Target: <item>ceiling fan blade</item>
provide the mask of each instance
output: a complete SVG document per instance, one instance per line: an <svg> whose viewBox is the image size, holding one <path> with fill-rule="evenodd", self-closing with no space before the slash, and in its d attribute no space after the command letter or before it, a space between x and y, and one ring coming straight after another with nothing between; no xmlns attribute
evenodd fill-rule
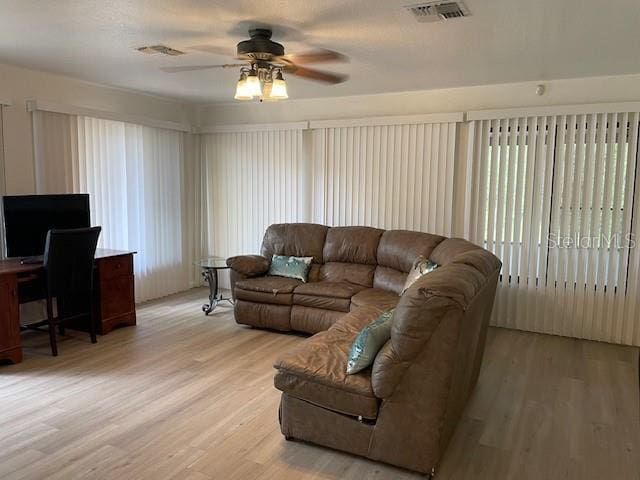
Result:
<svg viewBox="0 0 640 480"><path fill-rule="evenodd" d="M250 61L251 57L248 55L237 55L236 53L225 48L221 48L213 45L197 45L185 48L188 50L193 50L201 52L213 54L221 56L229 57L233 58L237 60L243 60Z"/></svg>
<svg viewBox="0 0 640 480"><path fill-rule="evenodd" d="M286 62L300 65L301 64L324 63L334 62L347 63L349 62L349 58L341 53L324 49L319 49L297 54L287 54L276 58L276 61L280 59Z"/></svg>
<svg viewBox="0 0 640 480"><path fill-rule="evenodd" d="M333 84L338 84L344 82L348 77L348 75L331 73L299 66L294 64L292 64L285 67L284 70L287 73L308 79Z"/></svg>
<svg viewBox="0 0 640 480"><path fill-rule="evenodd" d="M235 51L226 48L220 47L213 45L196 45L194 46L185 47L188 50L193 50L227 57L231 57L235 56Z"/></svg>
<svg viewBox="0 0 640 480"><path fill-rule="evenodd" d="M204 70L219 68L232 68L243 67L247 64L220 64L218 65L210 65L188 66L160 67L159 69L167 73L175 73Z"/></svg>

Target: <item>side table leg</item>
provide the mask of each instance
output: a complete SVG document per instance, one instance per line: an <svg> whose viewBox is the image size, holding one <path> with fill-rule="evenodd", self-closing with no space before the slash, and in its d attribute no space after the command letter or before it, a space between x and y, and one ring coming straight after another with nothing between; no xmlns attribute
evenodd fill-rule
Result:
<svg viewBox="0 0 640 480"><path fill-rule="evenodd" d="M217 269L213 269L212 274L213 272L213 298L214 296L216 306L220 299L218 285L218 273Z"/></svg>
<svg viewBox="0 0 640 480"><path fill-rule="evenodd" d="M206 268L202 270L202 274L209 287L210 292L209 295L209 303L202 306L202 309L205 315L209 315L213 311L217 304L217 297L216 299L217 291L217 275L215 275L215 270Z"/></svg>

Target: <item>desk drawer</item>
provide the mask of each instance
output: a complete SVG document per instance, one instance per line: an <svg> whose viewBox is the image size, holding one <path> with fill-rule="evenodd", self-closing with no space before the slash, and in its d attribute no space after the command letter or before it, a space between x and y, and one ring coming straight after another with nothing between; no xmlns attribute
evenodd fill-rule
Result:
<svg viewBox="0 0 640 480"><path fill-rule="evenodd" d="M10 360L14 363L19 363L22 359L22 351L20 346L19 311L17 289L17 280L15 275L10 275L4 276L0 275L0 359L5 359Z"/></svg>
<svg viewBox="0 0 640 480"><path fill-rule="evenodd" d="M99 273L101 281L108 281L121 276L131 276L133 273L133 255L123 255L119 256L99 259L98 264Z"/></svg>
<svg viewBox="0 0 640 480"><path fill-rule="evenodd" d="M133 277L129 276L120 276L107 281L103 281L101 285L101 298L100 307L101 319L103 322L122 315L135 311L135 305L133 281Z"/></svg>

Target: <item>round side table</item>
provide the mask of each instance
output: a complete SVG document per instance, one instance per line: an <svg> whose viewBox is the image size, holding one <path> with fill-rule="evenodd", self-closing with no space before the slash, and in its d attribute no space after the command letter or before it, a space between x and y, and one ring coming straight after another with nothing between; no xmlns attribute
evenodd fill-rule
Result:
<svg viewBox="0 0 640 480"><path fill-rule="evenodd" d="M224 258L218 257L212 257L200 260L195 264L201 268L201 273L203 277L209 285L209 303L202 306L202 309L205 315L209 315L217 306L221 301L226 301L233 305L233 299L231 298L223 297L218 288L218 270L222 270L229 269Z"/></svg>

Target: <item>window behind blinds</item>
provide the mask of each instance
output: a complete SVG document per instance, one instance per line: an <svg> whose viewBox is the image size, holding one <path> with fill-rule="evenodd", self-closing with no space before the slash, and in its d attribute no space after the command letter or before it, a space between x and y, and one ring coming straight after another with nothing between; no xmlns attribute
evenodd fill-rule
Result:
<svg viewBox="0 0 640 480"><path fill-rule="evenodd" d="M471 207L471 233L473 240L496 253L504 263L494 311L494 322L499 325L570 336L630 344L640 344L640 334L634 317L637 311L638 256L634 247L637 222L634 213L638 193L636 189L639 114L634 112L524 117L475 121L473 143L473 189Z"/></svg>

